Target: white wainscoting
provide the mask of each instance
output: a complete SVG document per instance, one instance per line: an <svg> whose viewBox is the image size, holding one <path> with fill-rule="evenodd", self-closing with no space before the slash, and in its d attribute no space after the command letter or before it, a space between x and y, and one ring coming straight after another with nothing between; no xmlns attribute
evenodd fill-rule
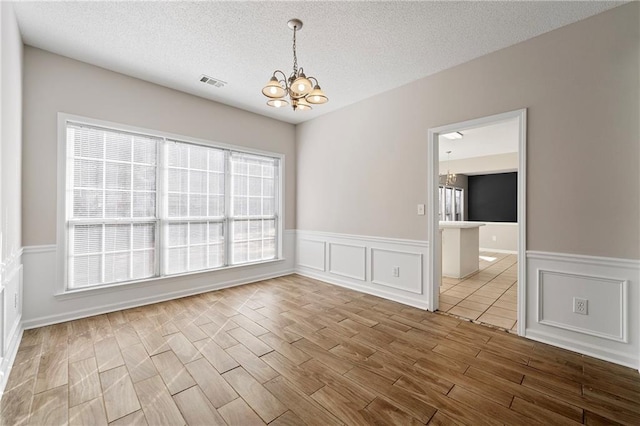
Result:
<svg viewBox="0 0 640 426"><path fill-rule="evenodd" d="M57 261L55 245L25 247L23 256L24 274L24 299L23 328L27 329L143 305L258 281L294 273L295 243L295 230L286 230L283 235L283 260L258 264L234 267L216 271L191 274L146 281L144 282L86 291L71 295L55 296Z"/></svg>
<svg viewBox="0 0 640 426"><path fill-rule="evenodd" d="M6 259L0 266L0 398L4 390L11 367L15 358L22 335L21 316L22 316L23 284L22 250L14 253Z"/></svg>
<svg viewBox="0 0 640 426"><path fill-rule="evenodd" d="M326 257L325 255L326 245L324 241L311 240L307 239L298 239L297 244L300 250L298 250L297 263L309 269L312 269L324 272L326 269Z"/></svg>
<svg viewBox="0 0 640 426"><path fill-rule="evenodd" d="M525 333L526 337L637 369L640 365L640 261L610 258L527 251L527 321ZM588 299L587 315L573 313L573 297Z"/></svg>
<svg viewBox="0 0 640 426"><path fill-rule="evenodd" d="M423 270L422 266L423 262L423 257L422 253L383 249L371 247L371 282L374 284L417 294L423 294ZM394 275L394 268L399 268L397 276Z"/></svg>
<svg viewBox="0 0 640 426"><path fill-rule="evenodd" d="M330 263L329 268L330 273L336 275L361 281L366 281L366 264L367 250L366 246L358 245L354 245L334 242L329 244L328 250Z"/></svg>
<svg viewBox="0 0 640 426"><path fill-rule="evenodd" d="M428 243L423 241L383 238L297 230L297 241L296 272L302 275L403 303L427 310L429 296L426 291L428 251ZM398 268L398 276L394 276L394 268Z"/></svg>

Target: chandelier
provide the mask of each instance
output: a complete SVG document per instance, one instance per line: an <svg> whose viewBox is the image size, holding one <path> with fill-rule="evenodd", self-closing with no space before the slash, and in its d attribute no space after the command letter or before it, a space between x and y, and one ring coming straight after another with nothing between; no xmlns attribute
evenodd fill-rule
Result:
<svg viewBox="0 0 640 426"><path fill-rule="evenodd" d="M296 32L301 29L303 25L302 21L296 19L292 19L287 22L289 27L293 32L293 71L288 78L284 72L280 70L274 71L272 76L266 86L262 89L262 93L269 98L267 105L278 108L286 106L290 103L294 111L299 110L303 111L312 109L312 104L322 104L327 103L328 99L319 86L317 79L311 76L307 77L304 72L302 67L298 68L296 49ZM313 86L311 80L315 82Z"/></svg>
<svg viewBox="0 0 640 426"><path fill-rule="evenodd" d="M450 186L454 185L457 179L457 178L456 174L452 174L448 168L447 171L446 175L440 175L440 179L441 183L445 186ZM446 151L447 155L447 162L449 166L450 159L449 161L451 151Z"/></svg>

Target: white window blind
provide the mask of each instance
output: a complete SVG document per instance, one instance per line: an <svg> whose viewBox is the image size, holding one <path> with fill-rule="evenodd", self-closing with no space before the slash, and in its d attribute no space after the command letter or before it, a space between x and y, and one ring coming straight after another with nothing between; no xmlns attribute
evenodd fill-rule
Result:
<svg viewBox="0 0 640 426"><path fill-rule="evenodd" d="M279 160L275 158L72 122L66 122L66 216L67 288L74 289L212 269L233 265L274 259L278 256Z"/></svg>
<svg viewBox="0 0 640 426"><path fill-rule="evenodd" d="M225 150L201 146L175 141L169 141L166 146L168 163L168 198L166 215L168 236L167 240L166 273L171 274L222 267L225 263L225 253L223 228L225 217Z"/></svg>
<svg viewBox="0 0 640 426"><path fill-rule="evenodd" d="M231 210L230 218L232 243L231 248L232 263L236 264L273 259L276 255L276 223L277 219L276 208L276 181L278 162L274 159L239 153L231 152L231 192L230 196Z"/></svg>
<svg viewBox="0 0 640 426"><path fill-rule="evenodd" d="M156 272L156 236L157 228L156 205L156 164L158 140L150 137L73 124L67 126L68 166L68 188L72 193L69 223L69 256L68 283L70 288L75 288L152 277Z"/></svg>

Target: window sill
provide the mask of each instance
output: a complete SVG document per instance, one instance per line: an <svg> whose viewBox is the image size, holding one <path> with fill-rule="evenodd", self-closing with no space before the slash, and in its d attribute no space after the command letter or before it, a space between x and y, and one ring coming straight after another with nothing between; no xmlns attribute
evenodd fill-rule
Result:
<svg viewBox="0 0 640 426"><path fill-rule="evenodd" d="M176 279L198 275L207 274L212 274L242 268L248 268L262 266L270 264L284 262L286 258L279 258L258 262L241 264L228 266L216 269L196 271L166 276L149 278L141 280L107 284L99 286L62 291L54 294L55 298L61 300L72 299L110 293L126 290L133 289L143 288L155 285L167 280Z"/></svg>

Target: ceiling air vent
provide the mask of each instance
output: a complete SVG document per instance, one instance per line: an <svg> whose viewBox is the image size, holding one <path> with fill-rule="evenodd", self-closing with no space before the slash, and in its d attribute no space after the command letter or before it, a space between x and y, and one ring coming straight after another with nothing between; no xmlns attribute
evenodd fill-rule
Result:
<svg viewBox="0 0 640 426"><path fill-rule="evenodd" d="M216 79L202 74L199 81L213 86L219 88L224 87L227 83L221 80Z"/></svg>

